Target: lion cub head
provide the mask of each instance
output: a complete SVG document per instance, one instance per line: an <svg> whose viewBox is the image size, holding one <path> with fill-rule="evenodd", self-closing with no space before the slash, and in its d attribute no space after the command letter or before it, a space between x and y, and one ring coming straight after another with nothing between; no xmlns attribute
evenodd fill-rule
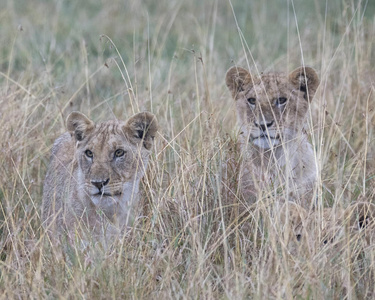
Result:
<svg viewBox="0 0 375 300"><path fill-rule="evenodd" d="M76 142L75 158L78 164L77 179L80 190L81 196L88 196L96 206L107 206L118 201L118 199L129 198L126 193L137 193L138 183L143 176L147 166L148 158L158 126L156 118L153 114L146 112L139 113L130 118L126 122L115 120L108 121L96 124L81 113L77 112L72 112L67 119L67 128ZM128 188L134 186L136 190Z"/></svg>
<svg viewBox="0 0 375 300"><path fill-rule="evenodd" d="M274 73L260 74L260 76L252 76L247 70L237 67L233 67L227 71L226 78L226 84L231 92L233 97L236 101L236 106L240 125L243 132L248 139L250 145L254 145L260 149L269 149L280 145L293 139L300 130L304 127L303 124L308 108L309 103L312 99L319 84L319 79L315 70L309 67L299 67L288 75L281 73Z"/></svg>
<svg viewBox="0 0 375 300"><path fill-rule="evenodd" d="M323 248L328 249L332 249L336 252L345 248L350 244L354 247L367 247L375 242L375 204L368 202L357 202L350 205L345 210L338 207L333 208L331 207L309 212L297 204L288 202L280 209L280 217L281 225L285 226L284 232L284 237L287 237L286 243L293 254L300 250L305 251L308 249L320 252Z"/></svg>

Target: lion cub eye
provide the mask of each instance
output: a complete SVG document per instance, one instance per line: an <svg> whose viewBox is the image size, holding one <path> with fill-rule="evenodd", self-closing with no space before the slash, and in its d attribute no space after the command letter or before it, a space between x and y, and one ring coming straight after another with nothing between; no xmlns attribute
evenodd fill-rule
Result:
<svg viewBox="0 0 375 300"><path fill-rule="evenodd" d="M121 149L117 149L115 152L115 157L120 157L124 156L125 152L125 151Z"/></svg>
<svg viewBox="0 0 375 300"><path fill-rule="evenodd" d="M247 100L249 104L254 105L256 104L256 99L254 98L248 98Z"/></svg>
<svg viewBox="0 0 375 300"><path fill-rule="evenodd" d="M287 102L287 98L283 97L281 97L276 100L276 105L282 105L286 103Z"/></svg>
<svg viewBox="0 0 375 300"><path fill-rule="evenodd" d="M92 151L88 150L86 150L85 153L86 156L90 158L94 157L93 156L93 155Z"/></svg>

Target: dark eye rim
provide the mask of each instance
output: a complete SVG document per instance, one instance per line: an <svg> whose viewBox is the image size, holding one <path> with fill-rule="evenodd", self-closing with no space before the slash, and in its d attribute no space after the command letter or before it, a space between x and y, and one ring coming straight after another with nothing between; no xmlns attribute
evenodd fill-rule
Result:
<svg viewBox="0 0 375 300"><path fill-rule="evenodd" d="M93 152L92 151L87 149L85 152L85 155L90 158L94 157L93 156Z"/></svg>
<svg viewBox="0 0 375 300"><path fill-rule="evenodd" d="M281 105L285 104L288 100L286 97L278 97L276 101L277 105Z"/></svg>
<svg viewBox="0 0 375 300"><path fill-rule="evenodd" d="M125 155L125 151L122 149L117 149L115 152L115 157L121 157Z"/></svg>
<svg viewBox="0 0 375 300"><path fill-rule="evenodd" d="M249 104L254 105L256 104L256 99L252 97L249 97L247 100Z"/></svg>

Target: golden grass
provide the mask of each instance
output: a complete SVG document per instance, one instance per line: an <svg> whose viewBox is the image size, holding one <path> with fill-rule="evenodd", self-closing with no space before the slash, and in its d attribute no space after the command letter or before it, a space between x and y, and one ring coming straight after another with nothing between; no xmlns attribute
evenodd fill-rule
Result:
<svg viewBox="0 0 375 300"><path fill-rule="evenodd" d="M321 171L318 188L318 212L325 207L346 208L352 201L373 201L375 153L374 130L375 26L373 2L352 0L303 3L295 1L166 1L57 1L15 1L6 2L0 13L2 23L0 30L0 214L1 225L0 297L4 299L17 298L175 298L237 299L246 298L357 299L374 298L375 257L374 244L364 242L361 237L344 234L339 243L314 244L304 251L290 251L286 242L284 225L277 216L278 201L262 199L244 215L245 200L240 198L237 186L239 163L234 105L224 83L225 72L233 63L250 68L253 72L276 70L289 71L304 63L317 69L321 78L321 84L313 103L308 128ZM97 121L114 118L127 119L133 112L148 110L157 115L161 129L142 189L143 197L138 218L122 239L107 250L94 241L85 249L78 243L61 248L52 246L44 234L40 217L43 181L53 140L65 131L64 119L73 110L79 110ZM319 235L321 229L317 221L315 234Z"/></svg>

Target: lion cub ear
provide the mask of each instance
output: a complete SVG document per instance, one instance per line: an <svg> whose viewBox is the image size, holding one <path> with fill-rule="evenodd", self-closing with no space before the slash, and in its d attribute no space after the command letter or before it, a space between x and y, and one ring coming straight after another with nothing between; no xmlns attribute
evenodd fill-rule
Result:
<svg viewBox="0 0 375 300"><path fill-rule="evenodd" d="M371 227L372 231L375 226L375 204L368 202L356 202L348 207L345 211L345 220L350 222L348 223L352 229L359 230Z"/></svg>
<svg viewBox="0 0 375 300"><path fill-rule="evenodd" d="M123 129L125 133L133 144L138 144L143 141L143 146L148 150L150 150L153 144L155 135L158 130L158 123L156 117L152 113L146 112L141 112L131 117L125 124Z"/></svg>
<svg viewBox="0 0 375 300"><path fill-rule="evenodd" d="M250 73L246 70L240 67L232 67L227 71L226 76L226 84L228 88L231 92L234 99L236 99L238 93L244 90L244 86L247 85L252 82L252 79Z"/></svg>
<svg viewBox="0 0 375 300"><path fill-rule="evenodd" d="M95 125L95 123L88 118L83 114L79 112L73 112L69 114L69 115L66 122L68 131L75 137L77 141L81 141L94 129Z"/></svg>
<svg viewBox="0 0 375 300"><path fill-rule="evenodd" d="M312 100L320 82L319 78L316 72L313 68L309 67L305 67L301 66L290 73L289 78L290 83L295 87L301 91L304 92L304 98L310 101Z"/></svg>

